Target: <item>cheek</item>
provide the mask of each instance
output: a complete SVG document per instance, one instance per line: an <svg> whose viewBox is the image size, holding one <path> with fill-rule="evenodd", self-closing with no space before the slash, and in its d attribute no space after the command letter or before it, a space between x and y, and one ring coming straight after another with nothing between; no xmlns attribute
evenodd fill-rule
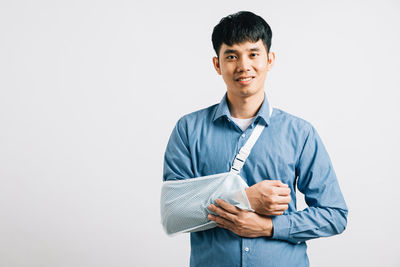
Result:
<svg viewBox="0 0 400 267"><path fill-rule="evenodd" d="M260 62L256 67L258 72L259 72L259 74L263 75L267 75L266 74L268 71L268 65L264 62Z"/></svg>
<svg viewBox="0 0 400 267"><path fill-rule="evenodd" d="M259 70L267 70L268 66L268 61L267 57L261 57L256 60L255 59L254 66L255 67Z"/></svg>
<svg viewBox="0 0 400 267"><path fill-rule="evenodd" d="M232 76L233 77L230 71L225 69L222 71L221 70L221 74L223 78L225 81L229 81L232 80Z"/></svg>

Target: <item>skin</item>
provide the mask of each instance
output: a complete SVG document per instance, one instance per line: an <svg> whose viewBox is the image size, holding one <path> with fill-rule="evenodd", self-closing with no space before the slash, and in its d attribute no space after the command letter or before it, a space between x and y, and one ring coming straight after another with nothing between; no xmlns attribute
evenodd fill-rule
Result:
<svg viewBox="0 0 400 267"><path fill-rule="evenodd" d="M264 100L264 87L267 74L272 68L275 60L275 54L272 52L268 52L262 41L252 42L247 41L229 46L223 43L219 52L219 56L213 58L213 65L218 74L221 75L227 87L227 96L229 109L232 117L239 118L247 118L254 117L260 108ZM218 215L209 214L208 219L216 222L218 226L229 230L240 236L247 237L273 236L273 224L270 215L281 215L288 208L288 204L291 200L290 195L290 190L287 185L278 180L265 180L246 189L246 193L251 205L255 212L242 210L218 198L215 204L211 204L208 208ZM240 78L246 78L249 80L240 80Z"/></svg>
<svg viewBox="0 0 400 267"><path fill-rule="evenodd" d="M267 53L266 49L262 41L260 40L256 42L246 42L229 46L223 43L220 49L219 57L213 57L213 65L219 75L221 75L227 87L227 95L229 108L232 116L236 118L249 118L255 116L261 106L264 99L264 86L267 74L271 70L275 60L275 54L272 52ZM241 77L252 77L251 81L245 82L237 81Z"/></svg>

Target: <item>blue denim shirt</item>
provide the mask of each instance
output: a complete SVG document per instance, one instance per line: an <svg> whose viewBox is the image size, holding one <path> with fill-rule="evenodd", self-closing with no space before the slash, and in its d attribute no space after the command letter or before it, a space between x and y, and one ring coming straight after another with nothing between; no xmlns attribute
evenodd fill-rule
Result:
<svg viewBox="0 0 400 267"><path fill-rule="evenodd" d="M170 137L165 154L163 180L187 179L230 171L234 158L251 134L258 120L264 120L267 124L241 171L240 176L251 186L263 180L280 180L290 186L292 202L282 216L272 216L273 227L273 237L250 238L241 237L228 230L218 227L204 231L191 233L191 251L190 266L274 266L291 267L309 266L305 241L315 238L330 236L341 233L345 229L347 221L347 208L328 154L315 129L306 121L275 108L270 117L268 100L266 97L253 123L243 132L232 120L225 95L220 103L184 116L177 123ZM308 208L298 211L296 207L295 185L304 194Z"/></svg>

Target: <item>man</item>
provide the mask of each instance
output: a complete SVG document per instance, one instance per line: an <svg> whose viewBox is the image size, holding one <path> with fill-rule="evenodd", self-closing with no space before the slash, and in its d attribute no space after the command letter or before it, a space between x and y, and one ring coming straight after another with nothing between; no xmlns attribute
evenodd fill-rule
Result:
<svg viewBox="0 0 400 267"><path fill-rule="evenodd" d="M264 121L266 126L253 148L241 171L240 175L250 187L246 189L246 194L254 212L240 209L219 199L208 207L211 212L207 218L217 223L217 228L191 233L191 266L309 266L305 241L314 238L339 234L345 229L347 221L347 208L339 187L331 162L322 142L316 131L308 122L275 108L270 112L270 104L264 93L264 87L267 74L272 67L276 56L270 50L272 33L268 24L260 17L250 12L238 12L222 19L214 28L212 39L216 55L212 61L218 74L222 76L227 88L227 93L219 104L186 115L179 120L171 135L165 154L164 171L164 181L195 178L229 171L236 154L245 143L260 120ZM308 209L296 211L295 186L304 194Z"/></svg>

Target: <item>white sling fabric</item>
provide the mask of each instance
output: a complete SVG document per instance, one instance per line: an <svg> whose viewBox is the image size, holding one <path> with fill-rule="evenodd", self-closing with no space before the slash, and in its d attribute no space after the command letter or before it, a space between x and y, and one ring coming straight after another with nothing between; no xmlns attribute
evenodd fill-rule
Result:
<svg viewBox="0 0 400 267"><path fill-rule="evenodd" d="M260 120L253 131L250 137L234 159L230 172L221 173L212 175L183 180L176 180L163 182L161 193L160 205L161 209L161 219L165 232L169 235L187 232L193 232L205 230L215 227L216 223L207 219L207 215L211 212L206 208L218 198L224 200L233 205L245 210L252 210L245 191L248 186L239 173L249 155L251 150L265 127L265 122Z"/></svg>
<svg viewBox="0 0 400 267"><path fill-rule="evenodd" d="M250 210L250 204L245 193L244 189L248 187L245 181L237 174L230 172L184 180L172 181L167 181L163 183L161 195L161 214L162 222L165 232L170 235L185 232L192 232L210 229L217 225L206 217L210 211L206 208L218 198L222 199L242 209Z"/></svg>

